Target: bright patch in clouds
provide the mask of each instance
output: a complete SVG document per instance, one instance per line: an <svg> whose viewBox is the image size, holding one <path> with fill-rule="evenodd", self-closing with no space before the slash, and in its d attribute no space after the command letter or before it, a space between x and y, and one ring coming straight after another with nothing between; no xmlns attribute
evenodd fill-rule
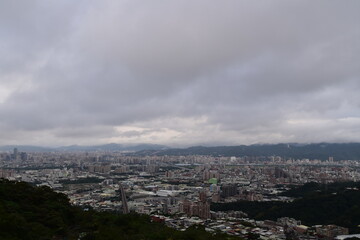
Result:
<svg viewBox="0 0 360 240"><path fill-rule="evenodd" d="M72 144L133 143L157 143L171 146L243 144L289 142L339 142L360 141L360 4L358 0L341 1L309 1L305 0L260 2L231 0L227 1L137 1L131 0L75 1L52 1L36 0L28 3L9 0L0 1L0 60L0 144L68 145Z"/></svg>

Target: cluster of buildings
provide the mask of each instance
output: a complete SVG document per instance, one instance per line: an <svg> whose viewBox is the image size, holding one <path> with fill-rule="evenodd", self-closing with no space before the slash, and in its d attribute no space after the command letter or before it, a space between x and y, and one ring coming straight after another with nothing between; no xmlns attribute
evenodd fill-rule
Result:
<svg viewBox="0 0 360 240"><path fill-rule="evenodd" d="M276 156L271 156L266 158L246 157L176 156L136 156L118 152L63 152L29 153L23 154L14 148L14 152L0 152L0 177L20 181L24 181L39 185L45 185L67 195L73 204L81 206L85 209L90 208L106 211L106 210L127 212L132 211L156 217L157 221L162 221L169 226L182 230L193 224L203 224L208 231L220 231L244 237L257 236L261 239L285 239L285 235L293 234L299 239L316 239L317 234L331 238L348 233L340 227L322 226L315 229L306 227L289 219L280 219L276 222L266 221L255 221L247 218L246 214L242 212L213 212L210 208L212 203L234 202L239 200L256 201L292 201L292 199L280 195L291 185L301 185L309 182L328 183L339 181L360 181L360 161L345 161L334 162L331 157L326 161L303 159L287 159Z"/></svg>
<svg viewBox="0 0 360 240"><path fill-rule="evenodd" d="M200 192L199 195L199 201L194 202L186 199L182 201L179 205L179 212L181 212L185 213L188 217L196 216L200 217L202 219L209 219L211 218L210 209L210 204L207 200L205 192Z"/></svg>

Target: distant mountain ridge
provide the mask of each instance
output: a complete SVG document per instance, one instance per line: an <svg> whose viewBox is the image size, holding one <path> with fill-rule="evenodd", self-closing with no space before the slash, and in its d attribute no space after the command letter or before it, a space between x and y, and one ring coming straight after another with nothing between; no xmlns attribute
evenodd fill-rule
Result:
<svg viewBox="0 0 360 240"><path fill-rule="evenodd" d="M306 158L311 159L316 159L325 160L330 158L328 157L333 157L335 161L338 160L360 160L360 143L327 143L305 144L292 143L286 144L264 144L262 145L258 144L254 145L226 146L209 147L197 146L182 149L180 148L172 148L159 151L149 150L138 151L136 154L143 155L176 155L180 156L195 155L223 156L228 157L234 156L239 157L247 156L251 157L268 156L277 156L289 158L300 159Z"/></svg>
<svg viewBox="0 0 360 240"><path fill-rule="evenodd" d="M0 146L0 151L13 151L14 148L16 148L20 151L25 152L82 152L105 151L113 152L120 151L125 151L123 152L129 151L133 152L145 150L164 150L168 148L167 146L154 144L135 144L131 145L111 143L109 144L89 146L84 146L76 145L56 147L46 147L26 145L12 145Z"/></svg>
<svg viewBox="0 0 360 240"><path fill-rule="evenodd" d="M360 160L360 143L325 143L303 144L294 143L243 145L235 146L217 146L213 147L197 146L186 148L170 148L164 145L150 144L137 144L131 145L111 143L110 144L87 146L81 146L77 145L58 147L45 147L21 145L15 146L17 145L0 146L0 151L12 151L16 147L19 151L30 152L92 152L96 151L109 152L131 152L131 154L140 156L149 155L157 155L161 156L168 155L180 156L197 155L220 156L230 157L233 156L240 157L247 156L251 157L270 156L278 156L287 158L302 159L304 158L325 160L332 156L335 161L340 160Z"/></svg>

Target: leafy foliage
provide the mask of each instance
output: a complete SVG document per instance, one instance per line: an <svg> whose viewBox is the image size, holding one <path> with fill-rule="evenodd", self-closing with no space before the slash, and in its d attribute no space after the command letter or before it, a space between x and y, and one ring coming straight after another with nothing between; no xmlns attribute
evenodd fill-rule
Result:
<svg viewBox="0 0 360 240"><path fill-rule="evenodd" d="M318 194L343 192L347 189L360 189L360 182L337 182L329 184L323 184L312 182L299 186L294 186L289 190L283 193L282 195L292 197L298 198L305 197L311 195Z"/></svg>
<svg viewBox="0 0 360 240"><path fill-rule="evenodd" d="M360 183L338 183L327 186L311 183L289 191L285 195L302 197L290 203L271 201L273 202L258 202L242 201L230 203L216 204L212 204L212 210L219 211L238 210L246 212L250 218L265 220L265 219L274 220L281 217L292 217L299 220L308 225L325 224L334 224L350 228L350 232L359 232L358 226L360 222L360 191L353 187L360 186Z"/></svg>
<svg viewBox="0 0 360 240"><path fill-rule="evenodd" d="M203 227L199 226L193 226L183 232L177 231L167 227L162 224L151 222L149 216L136 214L131 214L125 215L106 212L85 211L70 204L66 195L54 192L49 187L35 187L23 182L13 182L5 180L0 180L0 239L8 240L18 240L22 239L33 240L59 239L106 240L134 240L138 239L149 240L167 240L208 239L212 240L229 239L234 239L227 235L213 235L205 231Z"/></svg>

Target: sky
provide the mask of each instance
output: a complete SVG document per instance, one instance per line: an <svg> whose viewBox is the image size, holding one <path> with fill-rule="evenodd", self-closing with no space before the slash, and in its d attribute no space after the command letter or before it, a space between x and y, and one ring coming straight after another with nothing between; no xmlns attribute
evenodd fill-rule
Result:
<svg viewBox="0 0 360 240"><path fill-rule="evenodd" d="M360 1L356 0L270 0L266 1L240 0L155 0L149 1L141 0L39 0L25 1L1 0L0 8L0 145L40 145L44 146L79 145L149 143L180 147L195 145L230 145L272 143L360 142Z"/></svg>

